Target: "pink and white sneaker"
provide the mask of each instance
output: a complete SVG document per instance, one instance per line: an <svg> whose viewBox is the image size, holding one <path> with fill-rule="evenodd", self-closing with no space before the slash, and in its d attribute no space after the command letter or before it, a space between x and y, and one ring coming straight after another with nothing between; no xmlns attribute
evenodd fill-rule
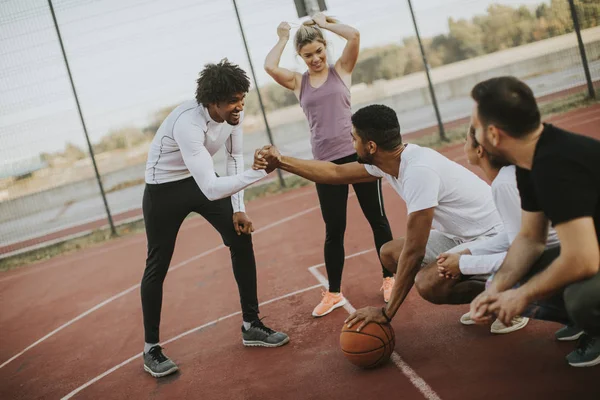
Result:
<svg viewBox="0 0 600 400"><path fill-rule="evenodd" d="M383 279L383 283L381 288L380 291L383 291L384 303L388 303L391 296L392 290L395 282L395 278L393 277L387 277Z"/></svg>
<svg viewBox="0 0 600 400"><path fill-rule="evenodd" d="M315 308L311 314L315 317L321 317L331 312L335 309L343 306L348 302L340 291L340 293L332 293L328 291L323 291L322 294L323 297L321 301Z"/></svg>

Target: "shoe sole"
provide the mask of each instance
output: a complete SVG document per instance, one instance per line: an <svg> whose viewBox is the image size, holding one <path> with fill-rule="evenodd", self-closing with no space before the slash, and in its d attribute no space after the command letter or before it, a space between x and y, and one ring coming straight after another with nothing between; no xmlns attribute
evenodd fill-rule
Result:
<svg viewBox="0 0 600 400"><path fill-rule="evenodd" d="M150 368L145 365L144 366L144 370L154 377L157 378L163 377L169 375L170 375L178 371L178 367L176 366L164 372L157 373L152 371Z"/></svg>
<svg viewBox="0 0 600 400"><path fill-rule="evenodd" d="M580 332L574 335L566 337L557 337L555 338L559 341L573 341L577 340L582 336L584 332L582 331L580 331Z"/></svg>
<svg viewBox="0 0 600 400"><path fill-rule="evenodd" d="M322 317L330 313L334 310L338 308L343 307L347 302L347 301L344 297L344 299L337 303L332 307L324 313L319 315L319 314L312 313L312 316L317 318Z"/></svg>
<svg viewBox="0 0 600 400"><path fill-rule="evenodd" d="M569 366L570 365L574 367L589 367L593 366L598 365L600 364L600 356L599 356L595 359L587 362L577 363L573 363L569 362Z"/></svg>
<svg viewBox="0 0 600 400"><path fill-rule="evenodd" d="M287 344L290 340L288 336L286 339L281 342L272 344L261 341L255 341L243 340L243 345L249 347L266 347L270 348L279 347Z"/></svg>
<svg viewBox="0 0 600 400"><path fill-rule="evenodd" d="M505 334L513 332L522 329L528 324L529 320L529 318L525 318L522 323L513 325L504 329L498 330L490 329L491 334Z"/></svg>

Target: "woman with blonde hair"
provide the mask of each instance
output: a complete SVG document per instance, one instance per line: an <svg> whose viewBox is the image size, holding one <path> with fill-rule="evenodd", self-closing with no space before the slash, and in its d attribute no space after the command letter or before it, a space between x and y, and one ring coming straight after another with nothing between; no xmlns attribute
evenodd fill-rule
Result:
<svg viewBox="0 0 600 400"><path fill-rule="evenodd" d="M360 35L355 28L339 23L319 12L299 27L294 42L296 50L309 69L303 74L279 67L281 55L289 39L291 27L287 22L282 22L277 29L279 40L267 56L264 65L265 70L280 85L294 92L309 122L313 155L315 159L342 164L358 161L352 142L351 105L350 97L351 75L359 55ZM348 185L317 184L316 186L326 230L324 254L329 283L329 288L311 315L321 317L344 305L346 301L341 291L341 279L345 256L344 245L348 191ZM381 189L381 181L353 184L361 208L371 227L378 252L382 245L393 239L389 223L385 214ZM340 58L333 64L329 64L327 58L327 45L321 29L326 29L344 38L347 42ZM394 282L393 275L382 266L384 301L388 302Z"/></svg>

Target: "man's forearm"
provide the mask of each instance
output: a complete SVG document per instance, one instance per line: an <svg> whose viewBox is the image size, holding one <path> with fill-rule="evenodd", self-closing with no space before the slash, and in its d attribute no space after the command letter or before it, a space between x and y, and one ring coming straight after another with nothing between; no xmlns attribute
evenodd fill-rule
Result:
<svg viewBox="0 0 600 400"><path fill-rule="evenodd" d="M278 167L286 171L305 178L316 183L331 184L346 184L355 183L348 179L343 179L337 172L337 165L330 162L315 160L304 160L286 156L282 156Z"/></svg>
<svg viewBox="0 0 600 400"><path fill-rule="evenodd" d="M559 256L544 270L535 275L525 284L518 289L528 300L529 302L545 298L562 289L573 282L588 278L588 276L582 274L580 270L576 267L572 261L566 260L564 256Z"/></svg>
<svg viewBox="0 0 600 400"><path fill-rule="evenodd" d="M529 239L523 236L518 236L510 247L502 265L494 277L492 285L492 288L499 292L510 289L520 281L527 273L535 262L543 252L545 248L544 244Z"/></svg>
<svg viewBox="0 0 600 400"><path fill-rule="evenodd" d="M386 308L386 313L391 319L396 314L414 284L415 278L420 268L424 256L421 252L411 251L407 249L409 251L403 251L399 259L395 282L390 299Z"/></svg>

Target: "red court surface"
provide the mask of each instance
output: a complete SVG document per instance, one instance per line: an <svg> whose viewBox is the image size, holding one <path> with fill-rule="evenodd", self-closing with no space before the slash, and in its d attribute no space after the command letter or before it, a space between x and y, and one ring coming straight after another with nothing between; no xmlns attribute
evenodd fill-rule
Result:
<svg viewBox="0 0 600 400"><path fill-rule="evenodd" d="M239 300L227 249L222 246L220 236L201 218L189 218L183 225L165 287L161 335L167 354L179 364L181 371L173 376L157 380L143 371L141 355L143 339L139 283L144 267L146 246L144 234L128 236L45 262L0 274L0 399L67 398L94 399L377 399L599 399L600 389L595 380L600 374L600 368L571 368L563 357L572 350L574 344L554 342L553 333L559 325L533 320L524 330L503 336L492 336L485 327L464 327L457 321L468 306L436 306L425 302L413 290L393 321L397 339L393 362L373 371L362 371L346 361L339 348L339 332L348 312L342 308L323 318L315 320L310 313L320 299L319 274L326 274L322 265L324 228L314 187L305 188L251 202L246 209L258 228L253 237L258 267L259 298L265 323L290 335L291 343L277 349L245 348L241 342ZM376 258L371 232L354 196L349 199L343 291L354 307L382 305L381 274ZM600 104L555 118L554 124L600 138ZM404 235L406 216L405 204L388 185L384 185L385 206L395 237ZM461 144L444 150L445 155L464 164Z"/></svg>

